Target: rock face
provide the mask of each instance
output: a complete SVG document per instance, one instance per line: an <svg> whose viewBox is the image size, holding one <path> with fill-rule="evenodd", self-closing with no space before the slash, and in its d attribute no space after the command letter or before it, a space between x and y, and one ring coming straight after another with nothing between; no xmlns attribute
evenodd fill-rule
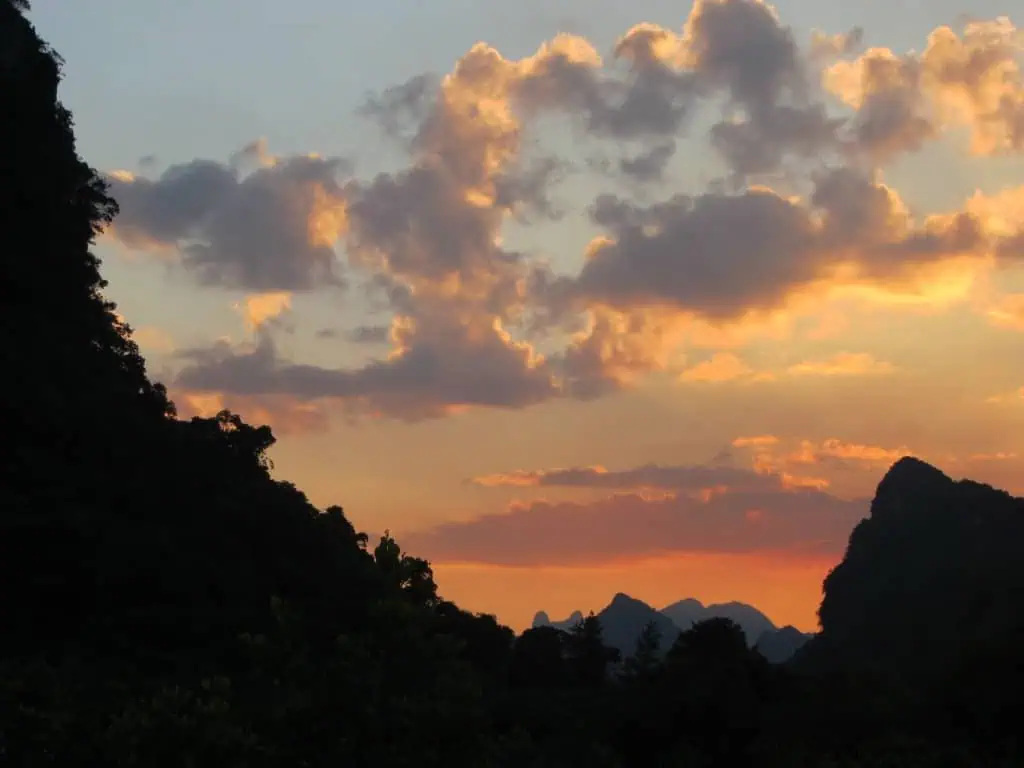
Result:
<svg viewBox="0 0 1024 768"><path fill-rule="evenodd" d="M920 680L939 673L951 676L985 655L1003 653L1024 636L1024 502L994 488L967 480L956 482L934 467L914 458L900 459L879 483L869 516L853 530L844 559L825 580L820 615L822 631L810 648L826 657Z"/></svg>

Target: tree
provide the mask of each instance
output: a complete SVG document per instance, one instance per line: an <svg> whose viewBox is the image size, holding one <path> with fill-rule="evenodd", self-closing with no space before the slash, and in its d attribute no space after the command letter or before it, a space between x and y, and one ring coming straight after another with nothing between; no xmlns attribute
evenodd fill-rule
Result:
<svg viewBox="0 0 1024 768"><path fill-rule="evenodd" d="M391 585L402 591L413 604L428 607L435 607L438 601L437 588L429 563L425 560L407 555L402 550L389 531L385 531L374 551L374 561Z"/></svg>
<svg viewBox="0 0 1024 768"><path fill-rule="evenodd" d="M626 659L624 666L625 677L629 680L648 680L654 675L660 666L661 658L661 632L656 621L652 620L646 624L638 638L633 655Z"/></svg>
<svg viewBox="0 0 1024 768"><path fill-rule="evenodd" d="M618 650L604 645L602 627L599 619L592 612L570 631L565 643L568 669L571 680L577 685L584 687L599 687L607 681L609 665L619 662L620 654Z"/></svg>

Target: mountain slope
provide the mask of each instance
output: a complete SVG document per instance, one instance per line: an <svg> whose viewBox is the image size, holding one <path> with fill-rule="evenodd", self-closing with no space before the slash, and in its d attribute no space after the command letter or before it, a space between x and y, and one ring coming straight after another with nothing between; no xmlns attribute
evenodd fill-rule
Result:
<svg viewBox="0 0 1024 768"><path fill-rule="evenodd" d="M956 482L928 463L910 457L899 460L880 482L868 517L853 530L844 559L826 578L820 613L822 631L808 647L807 660L849 670L858 676L902 680L934 708L942 708L951 724L972 721L991 728L996 720L1022 713L1017 691L1024 682L1019 653L1024 634L1024 500L968 479Z"/></svg>
<svg viewBox="0 0 1024 768"><path fill-rule="evenodd" d="M757 651L769 661L776 664L787 662L815 636L812 634L804 633L791 626L786 626L776 630L767 630L760 636L754 646Z"/></svg>
<svg viewBox="0 0 1024 768"><path fill-rule="evenodd" d="M664 652L673 644L680 633L679 629L670 619L647 604L622 593L618 593L607 607L598 614L606 644L620 650L624 656L629 656L634 652L638 638L648 624L654 622L660 634L660 650Z"/></svg>
<svg viewBox="0 0 1024 768"><path fill-rule="evenodd" d="M691 598L679 601L662 609L661 613L667 616L682 630L689 629L693 624L713 618L727 618L733 621L743 629L749 645L753 646L764 633L776 630L774 623L760 611L752 606L743 603L732 602L705 606L699 601Z"/></svg>

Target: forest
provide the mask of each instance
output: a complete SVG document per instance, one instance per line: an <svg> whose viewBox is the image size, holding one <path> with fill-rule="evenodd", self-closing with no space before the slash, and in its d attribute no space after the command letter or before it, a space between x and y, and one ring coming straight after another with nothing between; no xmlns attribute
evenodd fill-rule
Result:
<svg viewBox="0 0 1024 768"><path fill-rule="evenodd" d="M107 297L93 241L118 212L99 174L77 154L72 118L57 97L63 62L29 24L25 0L0 0L0 225L8 233L0 261L0 393L0 764L12 766L69 766L262 768L272 766L478 767L761 766L785 768L1024 765L1021 740L1024 630L1024 502L982 484L955 480L913 457L900 460L881 480L869 514L852 533L844 559L824 580L819 633L786 663L771 663L728 618L703 620L666 643L651 622L627 654L607 644L599 618L590 614L568 630L542 625L517 635L493 616L473 614L444 599L429 564L386 535L374 542L354 528L340 505L318 510L295 485L272 478L273 433L225 411L212 418L179 419L165 388L151 380L131 332Z"/></svg>

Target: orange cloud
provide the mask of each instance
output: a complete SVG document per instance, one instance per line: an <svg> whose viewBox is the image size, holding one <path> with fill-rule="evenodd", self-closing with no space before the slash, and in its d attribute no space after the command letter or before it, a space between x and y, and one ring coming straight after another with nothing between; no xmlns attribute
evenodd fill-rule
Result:
<svg viewBox="0 0 1024 768"><path fill-rule="evenodd" d="M206 392L174 391L173 396L179 418L188 419L195 417L209 418L226 409L238 414L250 423L269 425L278 437L326 432L329 427L329 415L321 404L299 401L285 396L263 395L240 395Z"/></svg>
<svg viewBox="0 0 1024 768"><path fill-rule="evenodd" d="M755 371L733 353L717 353L710 359L702 362L687 370L683 371L679 378L684 382L707 383L716 383L727 382L742 379L748 379L752 381L769 381L775 379L771 373Z"/></svg>
<svg viewBox="0 0 1024 768"><path fill-rule="evenodd" d="M157 353L166 353L173 352L176 347L175 342L168 332L153 326L143 326L132 330L132 336L134 341L138 344L141 349Z"/></svg>
<svg viewBox="0 0 1024 768"><path fill-rule="evenodd" d="M731 444L735 447L744 448L750 447L759 448L776 445L780 442L778 437L771 435L757 435L759 436L738 437L733 440Z"/></svg>
<svg viewBox="0 0 1024 768"><path fill-rule="evenodd" d="M840 352L830 358L817 361L807 361L788 367L787 372L792 376L848 376L881 375L892 373L896 369L891 363L875 360L870 354L860 353Z"/></svg>
<svg viewBox="0 0 1024 768"><path fill-rule="evenodd" d="M781 489L783 484L779 477L756 473L746 469L723 465L660 465L650 464L623 470L610 470L601 466L538 470L486 475L474 478L470 482L481 486L601 488L623 490L666 490L688 494L707 501L712 497L728 493L739 493Z"/></svg>
<svg viewBox="0 0 1024 768"><path fill-rule="evenodd" d="M250 331L254 331L266 322L279 317L290 310L292 297L289 292L273 292L275 293L258 294L247 296L241 304L236 304L234 308L241 312L246 324Z"/></svg>
<svg viewBox="0 0 1024 768"><path fill-rule="evenodd" d="M918 150L924 142L937 136L941 128L953 125L969 126L972 136L971 150L976 154L986 155L1024 151L1024 83L1019 60L1024 47L1024 36L1008 18L967 23L960 34L947 25L933 30L923 53L898 55L885 48L871 48L855 61L839 61L826 71L823 79L825 87L858 112L853 131L858 143L878 160L886 160L901 152Z"/></svg>
<svg viewBox="0 0 1024 768"><path fill-rule="evenodd" d="M1014 294L1002 297L996 304L987 311L987 317L994 326L1006 328L1019 331L1024 330L1024 294Z"/></svg>

